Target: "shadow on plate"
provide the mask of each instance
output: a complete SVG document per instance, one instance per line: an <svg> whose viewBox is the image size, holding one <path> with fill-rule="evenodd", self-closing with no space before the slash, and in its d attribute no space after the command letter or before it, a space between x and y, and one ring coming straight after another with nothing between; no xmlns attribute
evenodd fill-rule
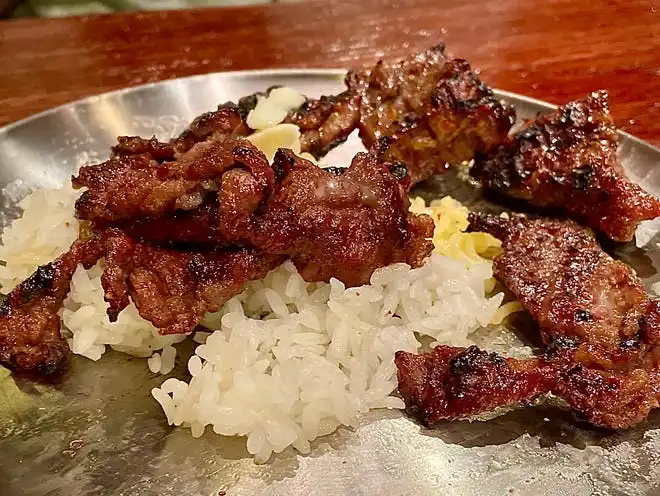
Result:
<svg viewBox="0 0 660 496"><path fill-rule="evenodd" d="M589 446L598 446L602 448L612 448L622 443L641 444L646 432L660 427L660 410L653 411L647 420L631 429L617 432L594 427L579 419L566 407L541 405L522 407L487 421L442 421L433 430L420 425L420 431L422 435L439 438L445 443L454 444L467 448L506 444L517 439L526 434L537 439L541 448L550 448L559 444L568 445L581 450Z"/></svg>

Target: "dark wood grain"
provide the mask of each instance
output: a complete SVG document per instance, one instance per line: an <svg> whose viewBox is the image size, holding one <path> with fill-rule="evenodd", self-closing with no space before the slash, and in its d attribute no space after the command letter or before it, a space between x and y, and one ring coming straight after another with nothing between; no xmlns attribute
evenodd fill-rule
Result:
<svg viewBox="0 0 660 496"><path fill-rule="evenodd" d="M379 58L397 58L445 39L451 52L469 60L482 71L483 78L492 86L560 103L603 87L611 93L613 111L619 126L660 146L660 8L654 0L613 0L597 2L586 0L547 0L541 3L521 0L419 0L369 0L358 2L327 2L186 11L140 13L55 20L21 20L0 22L0 125L53 106L112 89L169 78L216 71L278 67L345 67L372 63Z"/></svg>

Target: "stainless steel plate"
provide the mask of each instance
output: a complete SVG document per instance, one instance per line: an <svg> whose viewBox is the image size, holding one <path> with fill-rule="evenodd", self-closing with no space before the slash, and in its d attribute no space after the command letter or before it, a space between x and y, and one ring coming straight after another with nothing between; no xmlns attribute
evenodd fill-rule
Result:
<svg viewBox="0 0 660 496"><path fill-rule="evenodd" d="M136 494L166 496L187 494L268 495L446 495L533 494L537 495L644 494L660 491L660 415L654 413L649 421L626 433L610 434L577 424L568 412L551 408L522 409L488 422L446 422L433 431L426 430L401 413L371 412L357 430L344 429L316 441L308 457L287 450L264 465L254 465L241 440L224 438L209 433L194 441L186 429L168 427L157 403L150 397L150 390L164 379L149 372L145 361L110 352L97 363L76 356L66 379L59 385L44 385L16 379L3 369L0 374L0 493L10 495L46 495ZM191 118L222 103L276 84L291 86L311 96L341 91L343 71L263 71L203 75L108 93L48 111L0 130L0 187L6 188L0 207L3 223L17 216L16 201L32 188L61 186L80 162L103 160L117 135L127 134L168 136L182 128ZM660 194L660 151L630 136L622 135L621 155L631 175L656 194ZM633 262L646 281L656 280L655 251L623 247L618 254ZM473 191L442 178L428 182L421 193L437 196L448 191L464 201L484 204ZM500 91L498 95L516 105L520 117L530 117L553 108L548 104ZM175 376L185 377L185 361L180 357ZM354 153L356 142L347 144L346 155Z"/></svg>

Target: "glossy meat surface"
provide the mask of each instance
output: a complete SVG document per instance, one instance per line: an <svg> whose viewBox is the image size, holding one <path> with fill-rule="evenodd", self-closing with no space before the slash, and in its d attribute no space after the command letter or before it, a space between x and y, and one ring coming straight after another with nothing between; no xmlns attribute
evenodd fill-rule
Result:
<svg viewBox="0 0 660 496"><path fill-rule="evenodd" d="M303 277L309 281L328 281L332 276L351 286L366 284L375 269L396 262L406 262L413 266L419 266L432 249L433 222L430 218L409 213L407 192L410 179L404 167L380 162L374 154L361 153L355 157L350 167L338 175L327 171L304 159L297 157L290 151L280 150L274 160L276 183L272 195L254 215L232 217L231 223L223 223L227 238L250 244L265 252L290 256Z"/></svg>
<svg viewBox="0 0 660 496"><path fill-rule="evenodd" d="M224 173L234 168L248 169L259 184L263 196L273 184L273 173L266 158L259 150L246 140L224 139L199 142L187 151L179 155L173 161L157 162L150 153L116 156L101 164L84 166L72 180L74 187L87 189L76 203L76 214L78 218L101 223L115 222L142 217L158 217L180 210L193 210L202 204L209 196L213 196Z"/></svg>
<svg viewBox="0 0 660 496"><path fill-rule="evenodd" d="M459 419L489 412L497 408L533 400L543 394L552 393L564 399L575 412L594 425L610 429L624 429L644 420L653 408L657 408L660 397L660 373L656 365L646 368L636 366L624 371L602 370L588 367L576 361L573 350L566 350L564 360L558 360L541 357L522 359L506 358L471 347L467 349L448 346L439 346L430 352L417 355L401 351L396 353L395 360L400 391L408 410L430 427L444 419Z"/></svg>
<svg viewBox="0 0 660 496"><path fill-rule="evenodd" d="M506 195L525 200L535 205L559 210L583 224L617 241L631 241L640 221L652 219L660 215L660 201L627 178L617 155L617 132L609 112L607 93L596 92L584 99L567 104L551 114L537 118L491 154L481 154L476 159L470 173L486 187Z"/></svg>
<svg viewBox="0 0 660 496"><path fill-rule="evenodd" d="M569 338L601 347L611 352L635 348L639 333L643 330L641 324L650 301L641 282L629 266L612 258L601 249L592 233L574 222L542 218L533 220L520 215L513 215L510 220L492 215L472 213L469 217L469 230L489 233L502 241L502 253L494 258L493 273L516 297L539 324L544 342L548 344L559 338Z"/></svg>
<svg viewBox="0 0 660 496"><path fill-rule="evenodd" d="M351 71L345 79L349 90L361 96L359 130L365 146L370 147L382 137L394 137L398 140L388 151L386 159L392 162L401 161L409 167L413 185L444 169L449 164L471 160L476 152L487 152L502 143L515 120L515 112L512 107L500 103L489 88L483 84L465 60L452 59L445 54L444 45L438 45L398 63L387 64L380 60L370 71Z"/></svg>
<svg viewBox="0 0 660 496"><path fill-rule="evenodd" d="M39 267L34 274L13 289L7 296L0 307L0 363L11 370L42 375L51 375L61 370L66 363L69 352L68 344L60 332L60 317L58 312L69 291L70 281L79 263L89 268L94 265L103 255L103 239L93 238L85 241L76 241L68 252L49 264Z"/></svg>
<svg viewBox="0 0 660 496"><path fill-rule="evenodd" d="M138 243L119 229L109 229L83 241L76 241L67 252L51 263L41 267L7 296L0 308L0 364L12 370L46 376L61 372L67 361L69 346L60 332L60 317L58 313L69 291L72 277L79 264L89 268L105 257L102 281L111 321L133 300L141 316L155 325L163 334L192 332L205 312L217 310L230 298L241 291L247 282L264 276L284 260L283 256L263 254L253 249L239 248L198 252L170 250L143 243Z"/></svg>
<svg viewBox="0 0 660 496"><path fill-rule="evenodd" d="M523 361L503 358L495 354L490 354L473 346L467 349L447 346L439 346L429 353L416 354L400 351L396 353L395 360L400 393L404 398L407 408L427 425L431 426L443 419L455 419L486 412L498 407L529 400L549 391L555 379L555 371L550 367L543 367L540 360Z"/></svg>
<svg viewBox="0 0 660 496"><path fill-rule="evenodd" d="M120 231L114 230L115 234L106 248L106 258L102 280L106 300L109 304L108 313L112 321L129 303L129 297L134 301L141 316L152 323L164 334L191 332L206 312L218 310L227 300L240 292L248 281L263 277L285 259L281 256L264 254L253 249L239 248L198 252L163 249L144 243L138 243Z"/></svg>

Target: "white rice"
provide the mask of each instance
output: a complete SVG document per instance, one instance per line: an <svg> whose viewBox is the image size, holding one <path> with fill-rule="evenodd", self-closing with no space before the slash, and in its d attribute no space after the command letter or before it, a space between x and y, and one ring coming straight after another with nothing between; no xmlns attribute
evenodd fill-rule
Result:
<svg viewBox="0 0 660 496"><path fill-rule="evenodd" d="M219 313L206 315L204 325L217 331L205 336L205 343L198 347L187 364L192 378L189 382L171 378L151 392L163 408L170 424L190 426L192 436L201 436L209 424L215 433L230 436L247 436L247 450L261 462L291 445L306 454L314 438L334 431L339 425L356 426L359 414L375 408L403 408L402 400L392 394L397 384L393 357L396 350L417 351L420 346L415 333L432 337L436 341L460 345L472 343L468 334L489 323L501 303L502 293L487 299L484 285L491 275L490 263L471 264L434 254L423 267L414 270L404 264L395 264L374 272L370 286L346 289L340 281L333 280L328 284L309 284L303 280L289 261L262 280L251 283L242 294L230 300Z"/></svg>
<svg viewBox="0 0 660 496"><path fill-rule="evenodd" d="M58 189L39 189L25 197L18 205L24 210L22 216L3 229L0 251L0 260L5 262L7 266L0 266L0 286L5 294L23 280L32 274L37 266L48 263L67 250L78 237L79 224L73 214L75 202L79 194L68 184Z"/></svg>
<svg viewBox="0 0 660 496"><path fill-rule="evenodd" d="M61 312L62 320L68 340L72 352L97 361L106 350L106 344L118 351L141 357L149 357L157 350L162 350L162 360L157 362L159 366L155 367L155 360L149 363L151 371L166 374L173 370L175 349L171 346L186 339L186 335L172 335L162 336L152 324L140 317L133 302L120 313L116 322L111 323L106 312L107 308L100 279L103 264L99 264L88 272L80 265L74 274L71 285L71 291L64 303L64 307Z"/></svg>
<svg viewBox="0 0 660 496"><path fill-rule="evenodd" d="M250 283L244 292L228 301L219 312L207 315L203 322L210 332L197 332L193 339L200 344L187 364L192 378L187 382L172 377L151 392L160 403L170 424L190 426L192 436L201 436L209 425L217 435L246 436L247 448L260 463L290 446L306 454L313 439L331 433L340 425L356 427L360 414L376 408L403 408L402 400L393 394L397 387L394 353L399 350L418 351L420 336L429 336L431 341L456 345L483 344L483 327L510 311L501 307L503 295L485 296L493 286L491 264L481 253L493 244L491 240L476 235L458 234L454 217L465 223L466 210L446 201L429 210L437 224L434 239L438 251L421 268L413 269L402 263L376 270L368 286L346 289L340 281L310 284L303 280L289 261L271 272L263 280ZM61 312L63 331L73 352L97 361L109 346L122 352L147 358L148 367L153 373L169 374L176 363L176 344L187 336L161 336L151 324L140 317L133 303L112 324L108 320L100 280L103 261L88 271L79 266L71 282L71 291ZM4 294L42 265L62 254L77 237L78 223L74 217L74 203L79 194L67 185L57 190L38 190L22 200L23 216L4 230L0 258L6 265L0 268L0 284ZM275 150L285 135L288 147L299 148L299 134L279 125L276 119L258 115L265 129L253 138L264 150ZM415 209L426 212L424 204L415 201Z"/></svg>

